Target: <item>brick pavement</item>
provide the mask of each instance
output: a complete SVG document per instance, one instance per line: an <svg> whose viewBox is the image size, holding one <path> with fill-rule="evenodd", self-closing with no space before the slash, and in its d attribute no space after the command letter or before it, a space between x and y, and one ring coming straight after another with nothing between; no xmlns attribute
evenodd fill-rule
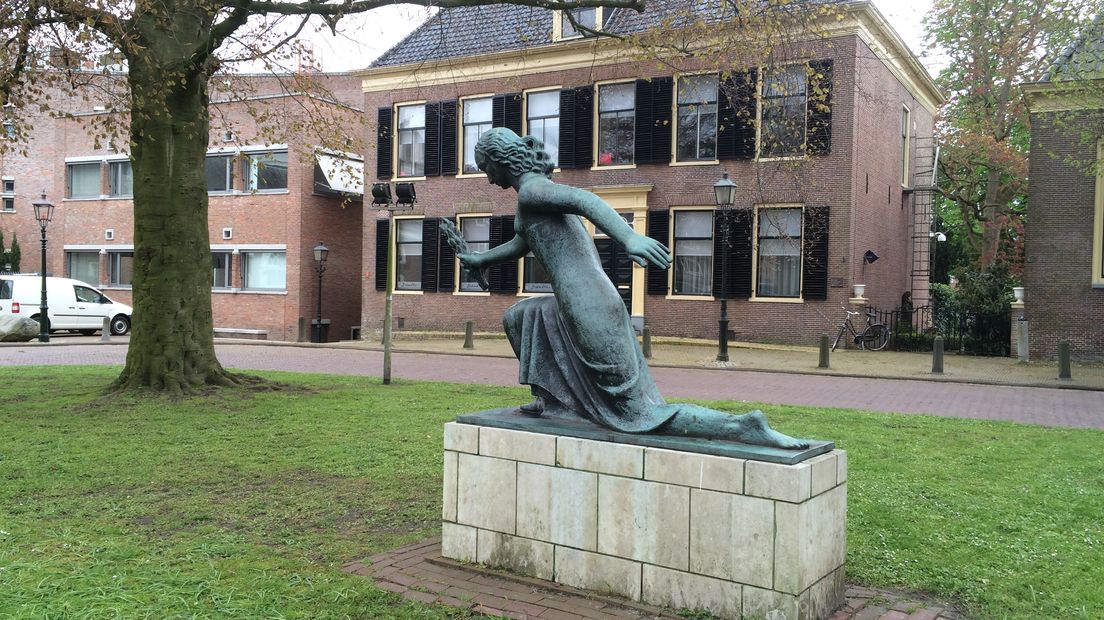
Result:
<svg viewBox="0 0 1104 620"><path fill-rule="evenodd" d="M468 609L476 613L525 620L533 619L546 620L651 620L684 618L677 611L650 606L623 599L580 590L546 581L513 575L479 566L460 563L440 557L440 539L430 539L344 565L345 571L373 579L378 587L414 601ZM832 615L830 620L958 620L963 616L953 606L922 595L848 585L845 606Z"/></svg>

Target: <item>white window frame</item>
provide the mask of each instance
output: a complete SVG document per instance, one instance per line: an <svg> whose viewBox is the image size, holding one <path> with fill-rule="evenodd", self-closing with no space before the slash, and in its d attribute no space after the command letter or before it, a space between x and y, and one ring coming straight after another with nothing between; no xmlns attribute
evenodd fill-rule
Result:
<svg viewBox="0 0 1104 620"><path fill-rule="evenodd" d="M280 248L260 248L241 249L239 255L241 263L240 270L241 274L242 290L249 292L275 292L282 293L287 291L287 281L288 277L287 262L287 253L286 249ZM247 278L249 257L253 254L262 254L260 253L277 254L284 254L284 280L283 287L262 287L250 286Z"/></svg>
<svg viewBox="0 0 1104 620"><path fill-rule="evenodd" d="M523 91L523 135L532 135L532 129L530 125L529 106L529 96L550 93L555 93L558 97L563 86L555 86L553 87L543 87L531 89ZM562 120L562 112L557 104L557 137L558 139L559 125ZM558 165L560 146L557 139L557 152L554 158L555 170L560 170ZM547 119L552 118L551 116L543 116L538 119Z"/></svg>
<svg viewBox="0 0 1104 620"><path fill-rule="evenodd" d="M667 217L669 218L667 243L671 251L673 259L671 267L668 271L667 288L667 299L702 301L711 301L715 299L712 293L713 288L712 273L710 275L709 295L674 294L675 266L673 261L677 259L676 250L676 214L682 212L711 212L711 261L717 260L713 250L715 243L712 235L715 231L715 227L712 223L716 217L716 208L712 206L679 206L670 208Z"/></svg>
<svg viewBox="0 0 1104 620"><path fill-rule="evenodd" d="M581 32L565 35L563 26L566 18L563 14L562 10L553 10L552 37L552 41L565 41L581 39L594 35L586 35ZM595 25L593 29L600 32L604 26L605 16L604 7L593 7L595 14Z"/></svg>
<svg viewBox="0 0 1104 620"><path fill-rule="evenodd" d="M903 187L909 187L911 158L911 109L906 105L902 105L900 122L901 126L901 152L902 170L901 183Z"/></svg>
<svg viewBox="0 0 1104 620"><path fill-rule="evenodd" d="M804 159L808 157L808 128L809 106L808 78L810 69L808 61L797 61L761 67L758 70L758 78L756 104L756 161L772 161ZM805 83L804 100L805 98L803 121L801 125L803 138L797 153L776 155L763 155L763 141L764 125L763 116L766 82L766 71L788 69L798 65L804 69Z"/></svg>
<svg viewBox="0 0 1104 620"><path fill-rule="evenodd" d="M414 295L420 295L424 292L421 290L424 283L419 279L419 284L417 289L399 289L398 266L399 227L401 222L412 221L419 221L419 231L422 236L418 244L424 244L424 228L421 227L421 223L426 218L422 215L412 215L408 216L394 216L392 225L395 227L394 234L389 236L394 240L389 249L390 255L390 262L395 294ZM424 254L421 259L424 261Z"/></svg>
<svg viewBox="0 0 1104 620"><path fill-rule="evenodd" d="M242 150L243 193L256 194L288 193L290 188L291 170L290 148L285 147L260 150L256 149ZM262 159L267 156L276 155L281 153L285 155L287 166L285 176L285 186L273 188L260 188L256 186L259 169L258 160Z"/></svg>
<svg viewBox="0 0 1104 620"><path fill-rule="evenodd" d="M15 213L15 204L16 190L14 177L3 177L2 182L3 186L0 187L3 191L0 194L0 200L2 200L2 204L0 204L0 212L7 213ZM12 184L10 190L8 188L8 183ZM6 206L10 204L10 209Z"/></svg>
<svg viewBox="0 0 1104 620"><path fill-rule="evenodd" d="M804 288L803 284L805 252L804 225L806 216L805 205L800 203L755 204L752 226L752 294L751 301L765 301L791 303L803 303ZM769 209L796 209L800 211L800 215L798 243L798 290L796 296L771 296L759 295L759 275L760 241L759 228L760 212Z"/></svg>
<svg viewBox="0 0 1104 620"><path fill-rule="evenodd" d="M485 173L475 167L474 154L474 144L471 145L473 149L472 156L473 160L471 163L475 170L470 172L466 170L467 141L466 132L468 125L465 121L465 111L468 103L479 100L488 100L490 104L491 115L486 122L472 123L472 125L486 125L488 130L493 127L494 93L484 93L460 98L457 113L458 128L457 135L457 141L459 170L456 178L485 178Z"/></svg>
<svg viewBox="0 0 1104 620"><path fill-rule="evenodd" d="M715 73L689 73L676 76L675 81L674 95L672 99L672 142L671 165L701 165L718 164L717 150L719 139L719 100L722 95L719 75ZM712 102L715 107L715 114L717 118L714 129L714 157L710 159L695 159L679 160L679 111L680 107L679 96L682 80L689 78L694 78L704 76L712 75L717 82L717 99ZM697 148L700 152L700 111L698 117L698 130L699 136Z"/></svg>
<svg viewBox="0 0 1104 620"><path fill-rule="evenodd" d="M490 296L490 291L477 290L467 291L461 289L461 284L462 268L458 259L454 259L454 294L468 296ZM474 219L483 218L488 220L488 238L487 242L489 250L490 243L489 224L493 214L489 212L483 213L470 213L458 214L456 217L456 224L463 237L463 224L465 219Z"/></svg>
<svg viewBox="0 0 1104 620"><path fill-rule="evenodd" d="M425 155L426 139L425 114L426 100L421 100L396 103L393 107L392 130L392 174L395 179L410 180L425 180ZM417 131L417 128L402 130L399 125L400 114L401 108L420 106L423 108L422 143L422 172L418 174L403 175L401 171L400 146L403 131Z"/></svg>
<svg viewBox="0 0 1104 620"><path fill-rule="evenodd" d="M128 159L125 160L113 160L107 161L108 183L108 192L107 196L111 198L133 198L133 163ZM118 185L119 179L117 178L118 172L123 166L128 166L130 169L131 187L129 192L120 192Z"/></svg>
<svg viewBox="0 0 1104 620"><path fill-rule="evenodd" d="M592 170L601 170L632 169L636 167L635 158L635 120L637 105L635 98L635 81L622 79L594 83L593 130L592 154L593 160ZM600 164L599 158L601 143L601 88L616 85L628 85L633 87L633 105L632 110L634 127L632 148L633 152L633 161L627 164ZM614 112L625 112L624 108Z"/></svg>

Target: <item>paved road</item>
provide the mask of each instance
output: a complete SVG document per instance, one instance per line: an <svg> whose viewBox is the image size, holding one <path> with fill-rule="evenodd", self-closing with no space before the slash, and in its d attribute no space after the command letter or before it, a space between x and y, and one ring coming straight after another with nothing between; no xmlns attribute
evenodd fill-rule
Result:
<svg viewBox="0 0 1104 620"><path fill-rule="evenodd" d="M852 408L869 410L1010 421L1068 427L1104 429L1104 392L1067 389L981 385L893 379L877 379L731 370L653 368L653 375L667 398L693 398ZM312 347L218 344L217 350L220 361L228 368L297 371L349 375L379 376L382 371L382 353L378 351ZM394 353L393 378L491 385L517 385L517 362L512 359L485 357L468 359L453 354ZM0 365L69 364L123 364L126 346L83 345L57 346L34 345L22 347L0 347Z"/></svg>

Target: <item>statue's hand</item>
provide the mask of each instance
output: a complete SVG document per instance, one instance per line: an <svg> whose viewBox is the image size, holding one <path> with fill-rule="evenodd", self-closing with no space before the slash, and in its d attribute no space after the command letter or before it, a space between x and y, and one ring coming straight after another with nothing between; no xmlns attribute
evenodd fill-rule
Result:
<svg viewBox="0 0 1104 620"><path fill-rule="evenodd" d="M486 261L482 257L482 253L471 252L457 254L457 258L460 262L462 267L473 277L483 290L489 290L489 283L487 277Z"/></svg>
<svg viewBox="0 0 1104 620"><path fill-rule="evenodd" d="M642 266L649 264L662 269L666 269L670 266L672 258L667 247L652 238L639 235L635 235L625 246L626 252L634 261Z"/></svg>

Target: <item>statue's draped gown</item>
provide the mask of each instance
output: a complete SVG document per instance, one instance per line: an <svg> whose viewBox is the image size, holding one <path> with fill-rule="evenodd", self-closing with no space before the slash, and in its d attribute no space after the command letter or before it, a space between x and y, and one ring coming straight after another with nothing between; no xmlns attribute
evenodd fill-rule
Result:
<svg viewBox="0 0 1104 620"><path fill-rule="evenodd" d="M609 427L625 432L640 433L655 430L678 412L679 405L666 405L648 370L622 299L602 269L593 240L579 216L560 213L533 212L520 203L514 227L546 269L554 291L554 295L528 298L512 306L503 317L505 330L520 364L520 383L541 388L557 402L545 402L547 415L568 414L583 415Z"/></svg>

